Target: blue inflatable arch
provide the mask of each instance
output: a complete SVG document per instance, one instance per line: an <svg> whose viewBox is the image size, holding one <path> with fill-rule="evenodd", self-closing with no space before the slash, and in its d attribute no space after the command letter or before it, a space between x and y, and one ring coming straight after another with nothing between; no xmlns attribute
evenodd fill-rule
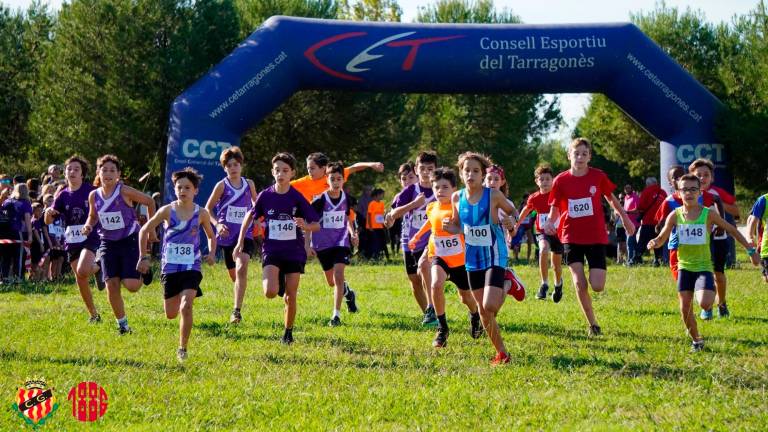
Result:
<svg viewBox="0 0 768 432"><path fill-rule="evenodd" d="M661 142L661 171L676 163L686 164L698 157L708 157L716 163L716 179L719 185L732 190L732 178L727 168L727 156L724 146L715 141L714 126L721 105L717 99L634 25L629 23L582 25L497 25L376 23L279 17L272 17L244 41L226 58L175 100L171 109L167 152L165 198L170 201L174 195L169 173L191 165L211 180L223 176L217 160L222 150L239 142L241 135L260 121L296 91L310 89L385 92L454 93L603 93ZM209 195L214 182L208 181L200 192L201 202Z"/></svg>

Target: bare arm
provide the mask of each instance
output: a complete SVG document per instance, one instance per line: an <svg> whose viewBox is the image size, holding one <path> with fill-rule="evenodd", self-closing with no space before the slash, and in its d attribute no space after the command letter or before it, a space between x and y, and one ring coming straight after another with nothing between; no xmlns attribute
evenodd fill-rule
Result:
<svg viewBox="0 0 768 432"><path fill-rule="evenodd" d="M635 227L624 209L615 194L611 193L609 196L605 196L605 198L613 209L616 214L618 214L621 219L625 229L627 235L631 236L635 234Z"/></svg>
<svg viewBox="0 0 768 432"><path fill-rule="evenodd" d="M43 220L45 225L48 225L53 223L56 217L58 217L60 213L52 207L49 207L45 209L44 214L44 220Z"/></svg>
<svg viewBox="0 0 768 432"><path fill-rule="evenodd" d="M672 231L675 227L677 223L676 213L672 212L667 217L664 227L661 231L658 236L651 240L649 242L647 246L649 250L657 248L662 246L667 240Z"/></svg>
<svg viewBox="0 0 768 432"><path fill-rule="evenodd" d="M391 211L387 216L389 219L390 217L394 220L402 217L408 212L419 207L423 206L426 200L423 193L419 193L411 202L402 206L396 208Z"/></svg>
<svg viewBox="0 0 768 432"><path fill-rule="evenodd" d="M756 244L758 239L757 230L759 226L759 220L753 215L749 215L747 222L747 228L751 241Z"/></svg>
<svg viewBox="0 0 768 432"><path fill-rule="evenodd" d="M121 193L122 197L128 201L144 205L147 207L148 213L147 217L150 219L153 217L156 211L156 205L154 200L150 196L131 187L124 185L121 189Z"/></svg>
<svg viewBox="0 0 768 432"><path fill-rule="evenodd" d="M362 171L366 169L372 169L378 172L383 172L384 168L383 163L379 162L358 162L348 167L349 173L350 174L356 173Z"/></svg>
<svg viewBox="0 0 768 432"><path fill-rule="evenodd" d="M88 203L89 201L89 213L86 222L81 230L81 234L86 237L92 232L93 228L99 220L97 212L95 208L95 190L89 193Z"/></svg>
<svg viewBox="0 0 768 432"><path fill-rule="evenodd" d="M209 213L209 215L214 215L214 209L216 205L219 201L223 193L224 186L223 182L218 182L214 188L206 203L205 208Z"/></svg>
<svg viewBox="0 0 768 432"><path fill-rule="evenodd" d="M526 207L525 205L519 214L518 219L518 220L515 225L514 230L515 231L517 231L522 222L533 210L534 209L530 208L526 205Z"/></svg>
<svg viewBox="0 0 768 432"><path fill-rule="evenodd" d="M409 241L408 245L411 250L415 249L410 245L412 244L415 246L419 239L425 234L429 231L431 230L431 223L428 219L422 226L409 240Z"/></svg>
<svg viewBox="0 0 768 432"><path fill-rule="evenodd" d="M460 192L454 192L451 198L452 207L453 209L451 219L443 221L443 230L452 234L461 234L461 226L459 216L458 205L460 197Z"/></svg>
<svg viewBox="0 0 768 432"><path fill-rule="evenodd" d="M215 257L217 245L216 238L215 234L212 228L211 220L211 216L209 212L203 207L200 211L199 223L206 235L208 243L208 249L209 253L204 259L208 265L213 265L215 262Z"/></svg>
<svg viewBox="0 0 768 432"><path fill-rule="evenodd" d="M139 232L139 247L142 255L148 255L149 252L145 246L148 244L150 233L156 232L156 228L162 223L170 219L170 212L171 204L162 207L142 226Z"/></svg>
<svg viewBox="0 0 768 432"><path fill-rule="evenodd" d="M746 240L742 234L738 230L735 226L729 223L725 220L718 214L714 212L708 212L708 223L716 225L724 230L735 239L740 243L747 249L751 249L754 245Z"/></svg>

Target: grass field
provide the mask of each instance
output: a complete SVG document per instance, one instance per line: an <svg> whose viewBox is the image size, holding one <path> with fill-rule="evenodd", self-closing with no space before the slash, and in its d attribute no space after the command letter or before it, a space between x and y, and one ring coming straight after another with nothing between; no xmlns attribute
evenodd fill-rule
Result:
<svg viewBox="0 0 768 432"><path fill-rule="evenodd" d="M699 323L707 342L707 351L692 355L678 314L675 291L667 269L610 267L606 293L595 296L595 307L605 336L590 340L569 279L561 304L532 299L537 279L534 266L516 267L529 286L529 298L521 303L508 301L498 316L513 362L493 369L487 364L494 352L486 338L474 340L469 337L466 311L451 287L447 312L452 331L448 347L438 352L430 346L434 331L421 328L418 311L406 285L401 265L348 267L348 277L359 296L360 314L343 313L343 327L327 328L332 300L317 263L310 263L301 287L294 346L281 346L282 302L261 296L259 266L254 266L240 326L227 325L231 304L231 287L221 265L205 271L204 296L196 301L189 360L182 367L176 360L178 322L163 318L161 288L158 281L136 294L124 294L133 335L118 337L105 293L95 293L104 323L87 325L87 315L73 283L33 289L0 287L0 431L30 430L11 410L15 393L26 377L43 376L54 386L60 409L41 430L156 430L161 431L266 430L767 430L768 422L768 287L750 265L729 272L732 319ZM97 423L79 424L72 416L66 392L79 381L97 381L109 393L109 409Z"/></svg>

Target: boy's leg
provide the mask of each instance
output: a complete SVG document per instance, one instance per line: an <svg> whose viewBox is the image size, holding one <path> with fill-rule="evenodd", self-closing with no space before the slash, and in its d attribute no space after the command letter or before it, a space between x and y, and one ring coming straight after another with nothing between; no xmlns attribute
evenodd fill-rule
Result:
<svg viewBox="0 0 768 432"><path fill-rule="evenodd" d="M279 277L280 271L278 267L274 265L265 265L262 269L262 280L263 292L266 298L270 299L276 297L278 293L279 287Z"/></svg>
<svg viewBox="0 0 768 432"><path fill-rule="evenodd" d="M297 299L296 299L301 273L285 273L286 285L286 291L284 296L285 308L284 319L285 329L292 329L294 325L297 307Z"/></svg>
<svg viewBox="0 0 768 432"><path fill-rule="evenodd" d="M247 285L247 280L248 268L250 257L247 253L239 253L235 261L236 265L235 270L234 293L234 308L238 310L241 309Z"/></svg>
<svg viewBox="0 0 768 432"><path fill-rule="evenodd" d="M345 263L335 263L333 269L331 270L333 279L333 285L335 286L334 295L334 312L340 312L343 298L344 298L345 290L344 284L345 284Z"/></svg>
<svg viewBox="0 0 768 432"><path fill-rule="evenodd" d="M181 317L179 325L180 332L179 341L179 347L186 350L193 325L193 303L198 291L194 289L185 289L180 295L180 301L179 310Z"/></svg>

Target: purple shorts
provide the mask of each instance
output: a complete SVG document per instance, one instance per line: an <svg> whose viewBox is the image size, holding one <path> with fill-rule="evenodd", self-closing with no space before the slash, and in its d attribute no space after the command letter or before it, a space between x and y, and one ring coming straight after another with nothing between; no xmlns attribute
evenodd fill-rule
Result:
<svg viewBox="0 0 768 432"><path fill-rule="evenodd" d="M123 239L114 241L102 240L97 254L100 256L101 267L104 281L116 277L122 279L140 279L141 275L136 269L137 262L140 257L140 252L138 246L138 233L134 233Z"/></svg>

